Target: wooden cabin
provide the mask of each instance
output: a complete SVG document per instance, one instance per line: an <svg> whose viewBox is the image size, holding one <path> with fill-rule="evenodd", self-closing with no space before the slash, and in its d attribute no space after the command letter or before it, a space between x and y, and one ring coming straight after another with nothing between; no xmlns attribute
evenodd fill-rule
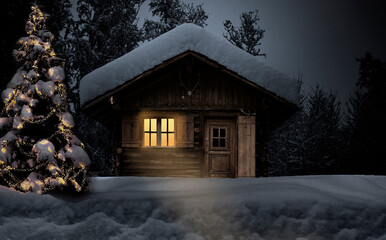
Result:
<svg viewBox="0 0 386 240"><path fill-rule="evenodd" d="M190 49L164 60L159 64L92 99L83 103L83 111L107 126L115 133L116 156L115 169L116 175L139 176L199 177L246 177L267 176L267 150L269 133L297 110L297 105L264 88L205 55Z"/></svg>

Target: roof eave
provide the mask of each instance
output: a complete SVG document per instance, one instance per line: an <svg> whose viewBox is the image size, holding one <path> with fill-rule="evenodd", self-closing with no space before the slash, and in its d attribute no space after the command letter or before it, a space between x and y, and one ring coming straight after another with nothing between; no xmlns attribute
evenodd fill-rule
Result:
<svg viewBox="0 0 386 240"><path fill-rule="evenodd" d="M164 61L160 64L154 67L131 79L128 79L124 84L106 92L105 94L101 95L90 101L89 101L82 105L82 110L87 112L87 109L91 108L96 105L106 100L117 93L122 91L127 88L131 85L149 76L155 72L163 68L168 65L181 59L188 55L191 55L210 65L219 69L225 73L237 79L263 93L267 95L291 109L295 112L299 108L296 104L292 103L270 91L262 87L231 70L226 67L207 57L206 56L191 50L189 50L174 57Z"/></svg>

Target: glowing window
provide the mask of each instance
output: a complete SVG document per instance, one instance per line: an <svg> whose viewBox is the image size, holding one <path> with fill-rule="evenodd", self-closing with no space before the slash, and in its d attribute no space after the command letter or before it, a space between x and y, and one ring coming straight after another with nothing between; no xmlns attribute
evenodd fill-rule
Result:
<svg viewBox="0 0 386 240"><path fill-rule="evenodd" d="M173 118L159 118L161 119L153 118L144 119L144 146L152 147L155 146L167 147L171 147L175 146L174 120Z"/></svg>

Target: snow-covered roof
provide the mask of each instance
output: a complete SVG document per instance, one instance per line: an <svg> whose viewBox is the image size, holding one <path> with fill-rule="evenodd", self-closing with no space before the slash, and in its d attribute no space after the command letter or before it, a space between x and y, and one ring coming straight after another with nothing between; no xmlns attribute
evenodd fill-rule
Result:
<svg viewBox="0 0 386 240"><path fill-rule="evenodd" d="M126 83L146 71L151 69L165 61L189 50L195 52L199 53L220 64L232 71L283 98L293 103L298 104L297 87L298 85L295 79L290 78L269 66L259 61L257 57L250 54L236 47L227 41L224 37L215 35L201 27L191 24L182 24L174 29L161 35L153 40L143 44L132 51L84 76L81 80L80 85L80 100L82 105L111 90Z"/></svg>

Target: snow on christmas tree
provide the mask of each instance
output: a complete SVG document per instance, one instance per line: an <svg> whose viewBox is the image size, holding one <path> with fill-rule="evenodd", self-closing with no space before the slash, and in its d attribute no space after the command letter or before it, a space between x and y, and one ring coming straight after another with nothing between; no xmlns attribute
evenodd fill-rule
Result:
<svg viewBox="0 0 386 240"><path fill-rule="evenodd" d="M26 24L26 31L29 36L17 40L18 50L14 50L13 54L16 60L22 65L17 71L2 94L2 99L5 106L1 113L0 126L0 184L23 192L32 191L41 194L55 189L83 191L86 182L86 171L90 160L83 148L84 146L71 130L74 126L74 120L68 109L66 98L66 88L63 82L65 78L64 65L64 60L56 56L51 44L54 38L53 34L46 30L45 24L46 18L36 5L32 7L32 11Z"/></svg>

